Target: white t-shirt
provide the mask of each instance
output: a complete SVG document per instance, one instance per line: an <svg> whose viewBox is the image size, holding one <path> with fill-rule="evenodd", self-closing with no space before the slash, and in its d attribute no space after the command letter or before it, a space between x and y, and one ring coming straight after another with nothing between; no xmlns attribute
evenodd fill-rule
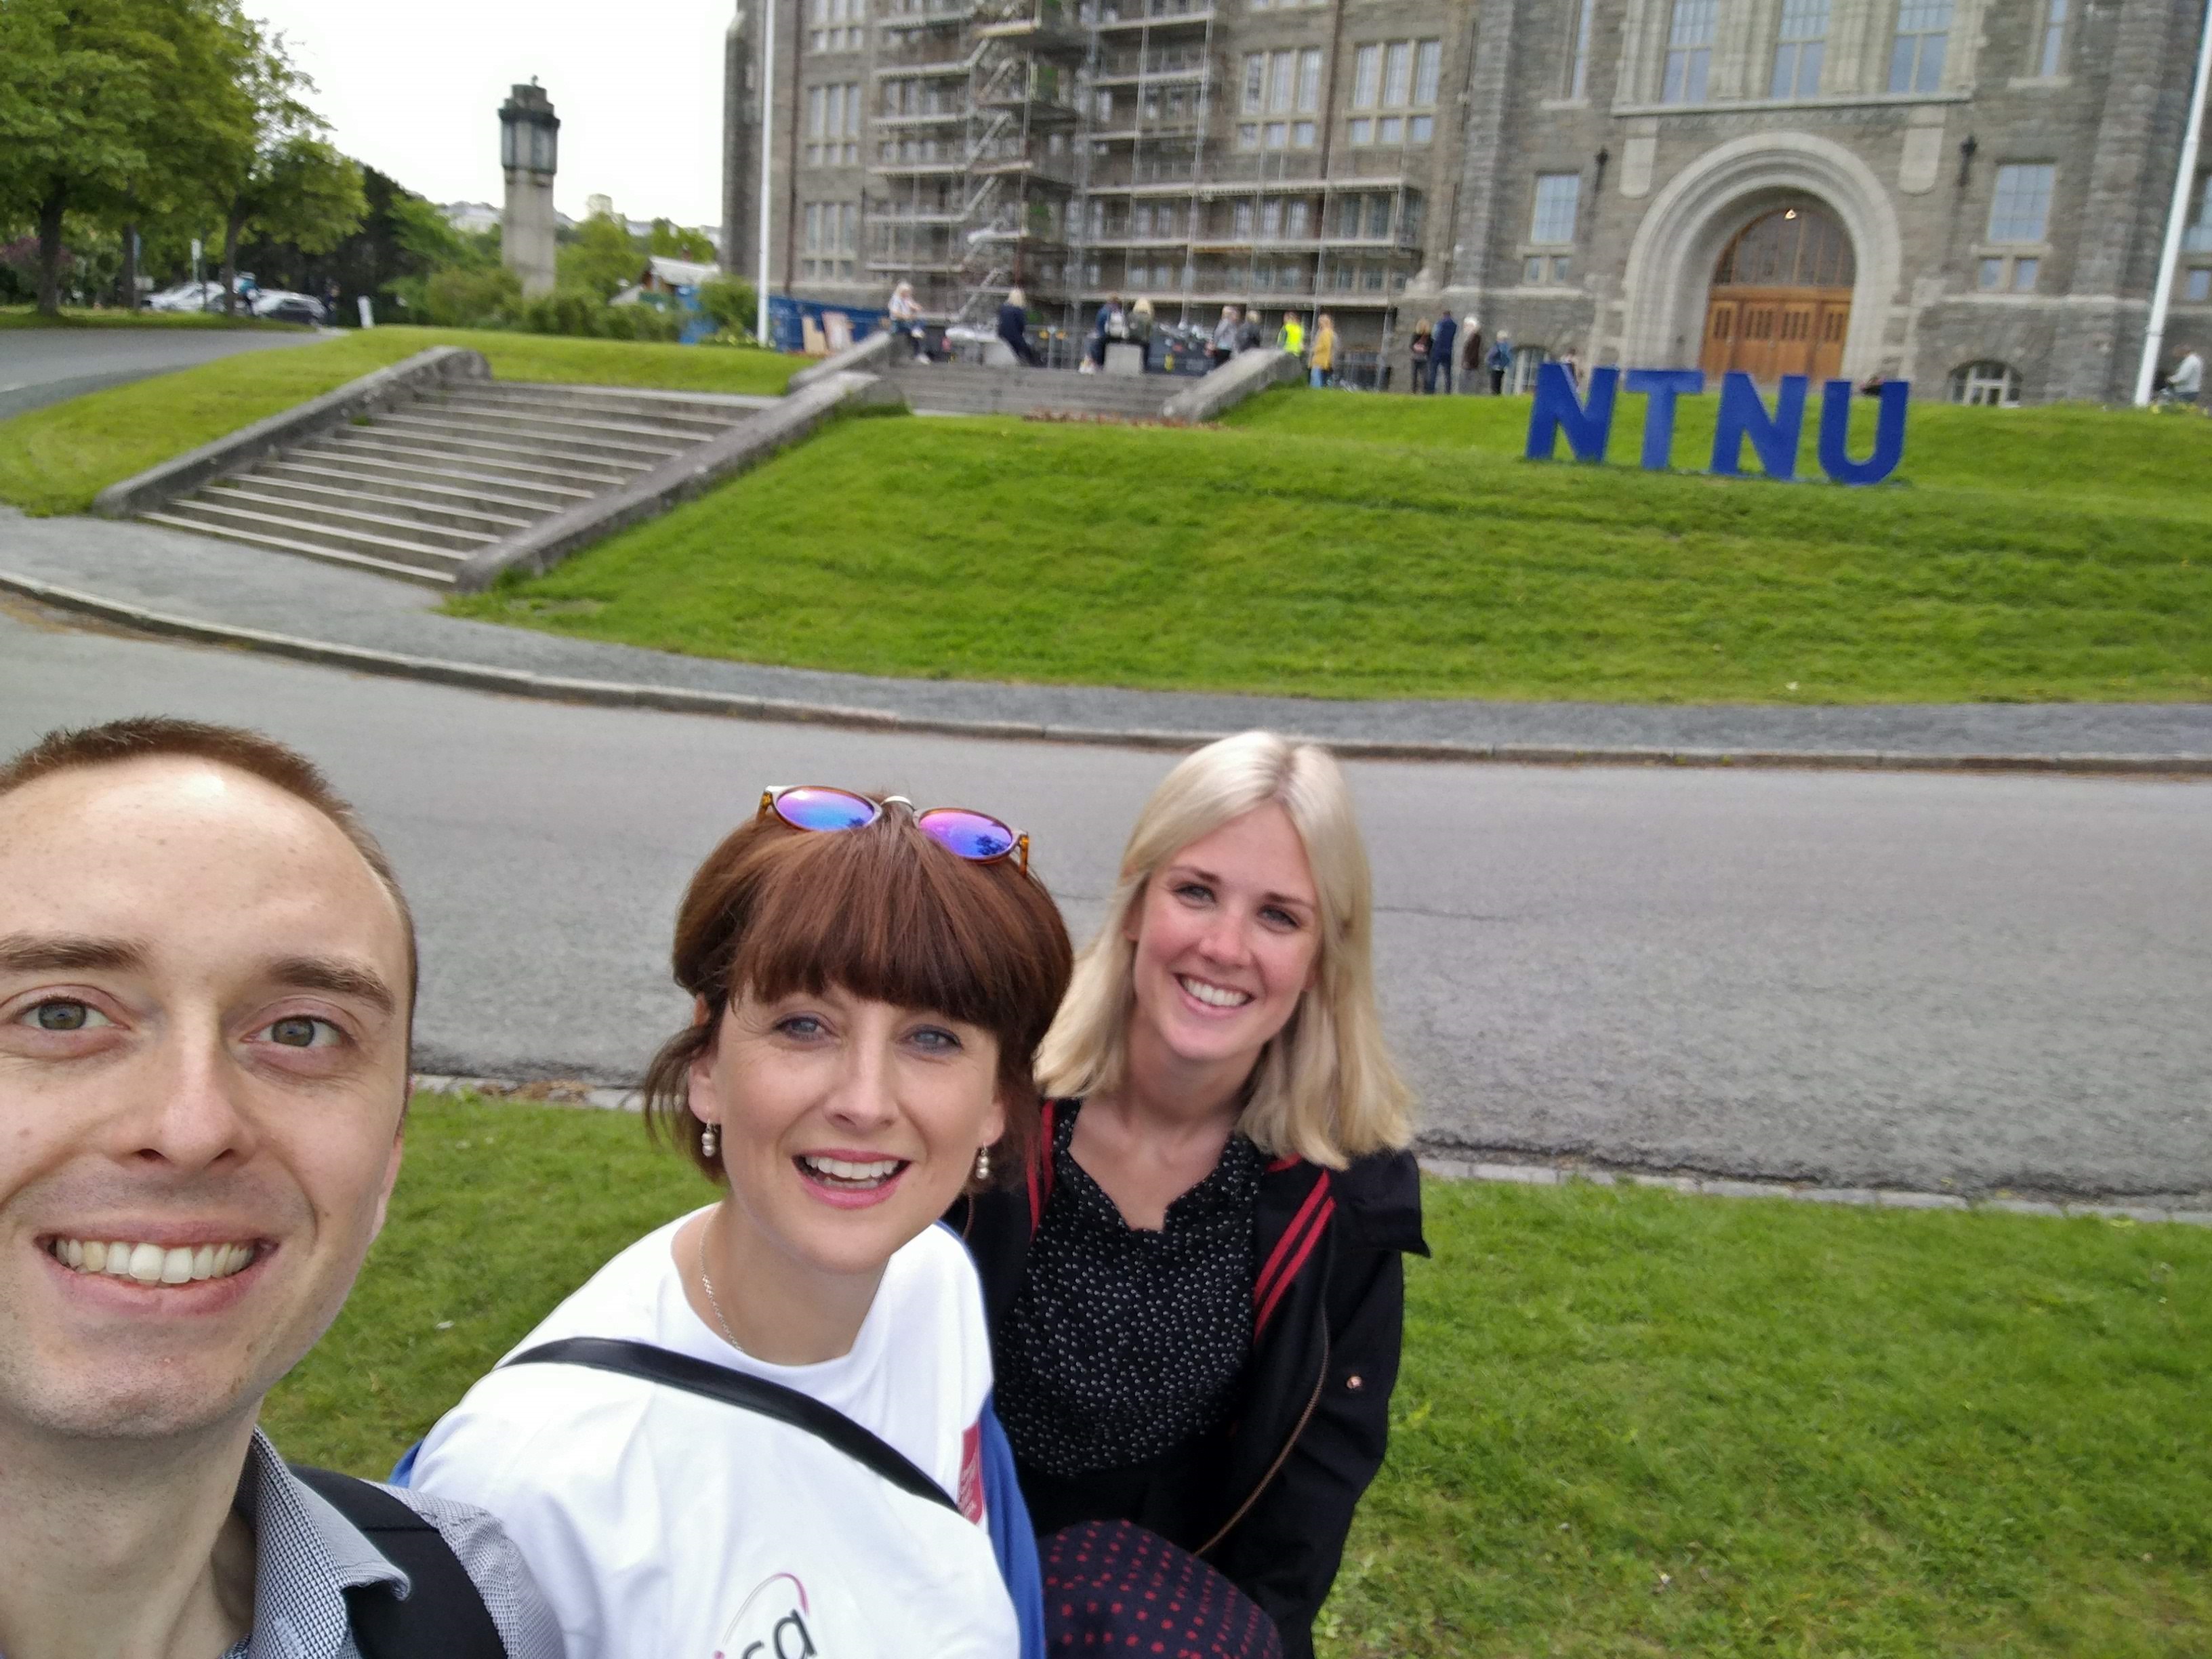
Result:
<svg viewBox="0 0 2212 1659"><path fill-rule="evenodd" d="M904 1492L812 1435L736 1407L643 1380L559 1363L496 1368L431 1431L416 1457L410 1487L482 1505L501 1519L559 1615L571 1659L1007 1659L1020 1650L1017 1619L983 1522L979 1421L992 1382L988 1335L975 1269L958 1239L933 1226L894 1255L850 1353L817 1365L765 1364L732 1347L692 1311L672 1247L684 1217L622 1251L542 1322L516 1350L582 1335L645 1341L797 1389L869 1428L960 1498L963 1514Z"/></svg>

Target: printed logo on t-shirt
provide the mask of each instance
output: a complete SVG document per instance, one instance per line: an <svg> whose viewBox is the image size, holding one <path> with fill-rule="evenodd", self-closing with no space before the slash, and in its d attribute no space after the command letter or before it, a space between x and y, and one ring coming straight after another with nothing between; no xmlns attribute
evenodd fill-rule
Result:
<svg viewBox="0 0 2212 1659"><path fill-rule="evenodd" d="M957 1501L961 1515L972 1522L981 1525L986 1517L986 1504L981 1467L980 1421L969 1425L964 1432L957 1492Z"/></svg>
<svg viewBox="0 0 2212 1659"><path fill-rule="evenodd" d="M809 1624L810 1607L805 1587L794 1574L776 1573L753 1589L726 1627L714 1659L816 1659L818 1653Z"/></svg>

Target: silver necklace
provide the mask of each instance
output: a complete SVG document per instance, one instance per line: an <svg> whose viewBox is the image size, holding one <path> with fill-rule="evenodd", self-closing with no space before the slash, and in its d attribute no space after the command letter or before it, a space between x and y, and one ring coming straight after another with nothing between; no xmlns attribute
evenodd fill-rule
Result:
<svg viewBox="0 0 2212 1659"><path fill-rule="evenodd" d="M703 1289L721 1332L730 1346L743 1352L742 1346L736 1339L721 1308L707 1267L707 1243L714 1217L711 1217L702 1231L698 1255L698 1269Z"/></svg>

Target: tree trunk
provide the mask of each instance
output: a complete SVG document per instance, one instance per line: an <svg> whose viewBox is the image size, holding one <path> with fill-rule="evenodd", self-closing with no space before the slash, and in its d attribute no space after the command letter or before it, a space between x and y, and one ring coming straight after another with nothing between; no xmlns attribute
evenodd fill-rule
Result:
<svg viewBox="0 0 2212 1659"><path fill-rule="evenodd" d="M62 255L62 227L67 194L65 187L57 182L40 206L38 218L39 258L40 262L37 308L45 317L58 317L60 307L60 264Z"/></svg>
<svg viewBox="0 0 2212 1659"><path fill-rule="evenodd" d="M122 304L126 311L135 313L138 308L137 281L138 272L138 240L136 221L130 221L123 225Z"/></svg>

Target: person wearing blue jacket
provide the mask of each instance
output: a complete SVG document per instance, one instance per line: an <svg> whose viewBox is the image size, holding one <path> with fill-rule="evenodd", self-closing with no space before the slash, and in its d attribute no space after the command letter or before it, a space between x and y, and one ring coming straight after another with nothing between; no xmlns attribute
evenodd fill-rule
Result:
<svg viewBox="0 0 2212 1659"><path fill-rule="evenodd" d="M1454 390L1455 346L1460 325L1447 309L1440 316L1434 326L1429 366L1431 391L1440 383L1442 392L1449 396Z"/></svg>

